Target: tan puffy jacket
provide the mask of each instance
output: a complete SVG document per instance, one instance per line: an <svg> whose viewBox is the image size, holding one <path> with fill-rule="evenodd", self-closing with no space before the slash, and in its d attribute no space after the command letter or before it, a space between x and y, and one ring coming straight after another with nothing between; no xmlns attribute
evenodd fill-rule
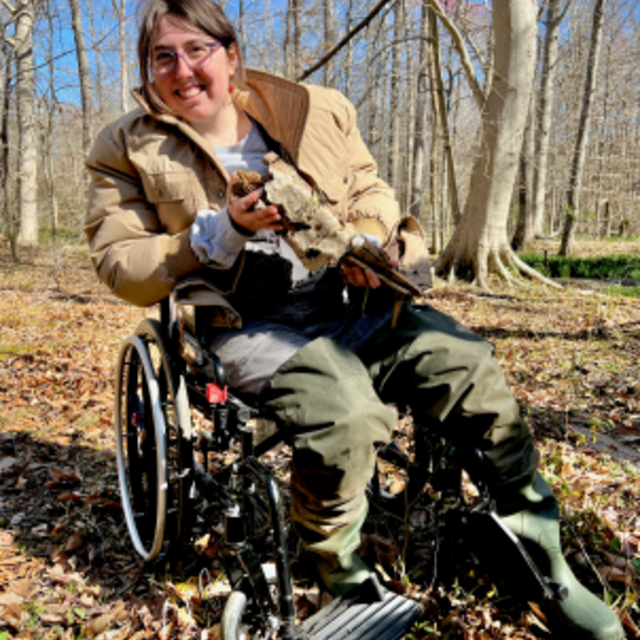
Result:
<svg viewBox="0 0 640 640"><path fill-rule="evenodd" d="M138 97L141 107L123 116L100 133L87 161L91 181L85 229L91 246L92 259L99 276L117 296L142 307L157 302L169 294L178 280L202 268L190 248L189 230L198 210L225 207L228 175L208 143L186 123L171 115L156 113ZM232 97L235 103L261 125L279 147L276 151L295 166L307 181L322 192L339 216L354 223L360 231L375 234L386 244L390 239L398 219L398 207L391 189L377 176L377 168L357 129L355 109L339 92L318 87L300 85L262 72L248 71L245 89L235 91ZM240 258L232 269L212 274L221 293L232 291L239 279L251 275L243 272Z"/></svg>

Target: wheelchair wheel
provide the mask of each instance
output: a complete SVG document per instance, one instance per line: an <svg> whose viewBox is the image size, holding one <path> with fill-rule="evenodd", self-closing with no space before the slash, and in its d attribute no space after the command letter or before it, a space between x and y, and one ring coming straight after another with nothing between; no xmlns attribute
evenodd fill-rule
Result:
<svg viewBox="0 0 640 640"><path fill-rule="evenodd" d="M147 562L157 559L161 552L170 554L178 548L184 534L191 488L193 459L189 402L185 381L172 364L162 326L154 320L143 320L133 335L126 339L121 348L116 369L115 418L118 474L124 514L129 533L136 552Z"/></svg>
<svg viewBox="0 0 640 640"><path fill-rule="evenodd" d="M220 622L220 640L266 640L275 636L277 629L277 623L274 618L275 625L268 625L264 617L251 602L244 591L237 589L232 592L227 599ZM272 565L262 565L272 594L275 598L277 592L277 575Z"/></svg>
<svg viewBox="0 0 640 640"><path fill-rule="evenodd" d="M241 591L233 591L227 599L221 620L221 640L249 640L253 637L249 628L243 622L243 618L247 604L247 596Z"/></svg>

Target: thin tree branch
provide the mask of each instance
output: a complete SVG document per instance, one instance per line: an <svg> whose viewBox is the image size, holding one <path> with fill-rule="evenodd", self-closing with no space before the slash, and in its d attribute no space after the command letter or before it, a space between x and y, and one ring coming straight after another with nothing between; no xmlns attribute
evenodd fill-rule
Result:
<svg viewBox="0 0 640 640"><path fill-rule="evenodd" d="M461 60L462 65L466 75L474 97L481 112L487 99L479 84L466 46L462 34L444 12L438 0L427 0L432 7L444 26L447 30L452 38Z"/></svg>
<svg viewBox="0 0 640 640"><path fill-rule="evenodd" d="M316 63L310 68L303 72L297 79L299 83L304 80L327 63L332 58L352 39L373 20L376 16L391 0L381 0L371 12L339 42ZM6 0L0 0L1 3ZM397 0L393 0L395 4Z"/></svg>
<svg viewBox="0 0 640 640"><path fill-rule="evenodd" d="M1 4L12 14L16 13L16 8L10 4L7 0L0 0L0 4Z"/></svg>

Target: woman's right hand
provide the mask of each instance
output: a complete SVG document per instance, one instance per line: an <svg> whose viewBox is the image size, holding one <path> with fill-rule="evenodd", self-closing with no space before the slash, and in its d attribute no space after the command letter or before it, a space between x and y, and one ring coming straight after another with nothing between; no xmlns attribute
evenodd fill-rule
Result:
<svg viewBox="0 0 640 640"><path fill-rule="evenodd" d="M262 229L279 230L283 228L282 217L279 213L277 207L273 205L268 205L261 208L254 208L264 193L264 188L260 188L242 197L233 196L229 192L227 204L227 208L228 212L235 224L248 231L254 233Z"/></svg>

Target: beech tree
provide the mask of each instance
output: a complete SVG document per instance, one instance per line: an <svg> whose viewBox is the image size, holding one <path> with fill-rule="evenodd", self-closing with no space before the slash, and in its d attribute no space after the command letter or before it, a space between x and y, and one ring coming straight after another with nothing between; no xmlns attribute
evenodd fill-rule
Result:
<svg viewBox="0 0 640 640"><path fill-rule="evenodd" d="M82 106L83 134L83 152L85 157L88 155L92 144L92 117L93 113L91 87L89 68L86 46L85 45L81 8L79 0L69 0L69 4L72 17L72 27L74 35L78 68Z"/></svg>
<svg viewBox="0 0 640 640"><path fill-rule="evenodd" d="M34 246L38 244L37 187L37 142L35 108L35 88L32 38L38 0L19 0L14 4L2 0L2 3L10 13L15 24L14 38L6 38L7 42L13 47L16 61L16 92L18 116L18 131L19 135L18 148L19 214L20 229L17 241L19 245Z"/></svg>
<svg viewBox="0 0 640 640"><path fill-rule="evenodd" d="M542 54L542 63L536 122L535 151L532 203L533 235L538 238L543 235L544 211L551 123L555 83L557 68L559 28L572 0L567 0L561 11L561 0L548 0L546 6L545 29L545 42Z"/></svg>
<svg viewBox="0 0 640 640"><path fill-rule="evenodd" d="M590 119L597 81L597 72L604 20L604 11L608 0L596 0L593 18L593 24L583 96L582 106L571 171L569 190L567 194L567 206L560 249L560 255L566 256L571 255L573 248L576 218L579 212L579 198L587 144Z"/></svg>
<svg viewBox="0 0 640 640"><path fill-rule="evenodd" d="M428 103L428 95L427 91L429 55L428 40L428 14L430 10L427 0L421 0L420 37L420 48L419 65L417 75L417 102L415 112L413 156L411 190L409 204L409 211L416 219L420 220L422 216L423 192L423 179L425 163L426 131L426 118Z"/></svg>
<svg viewBox="0 0 640 640"><path fill-rule="evenodd" d="M434 265L436 272L452 279L457 275L473 281L482 288L489 288L489 274L493 271L509 282L514 281L510 268L537 278L539 274L519 260L512 249L507 234L507 223L512 192L517 170L534 76L537 26L535 5L532 0L494 0L492 7L495 55L490 94L485 98L474 76L476 94L482 107L482 125L480 151L473 168L469 192L462 217L451 239ZM444 14L437 0L430 0L441 18Z"/></svg>

